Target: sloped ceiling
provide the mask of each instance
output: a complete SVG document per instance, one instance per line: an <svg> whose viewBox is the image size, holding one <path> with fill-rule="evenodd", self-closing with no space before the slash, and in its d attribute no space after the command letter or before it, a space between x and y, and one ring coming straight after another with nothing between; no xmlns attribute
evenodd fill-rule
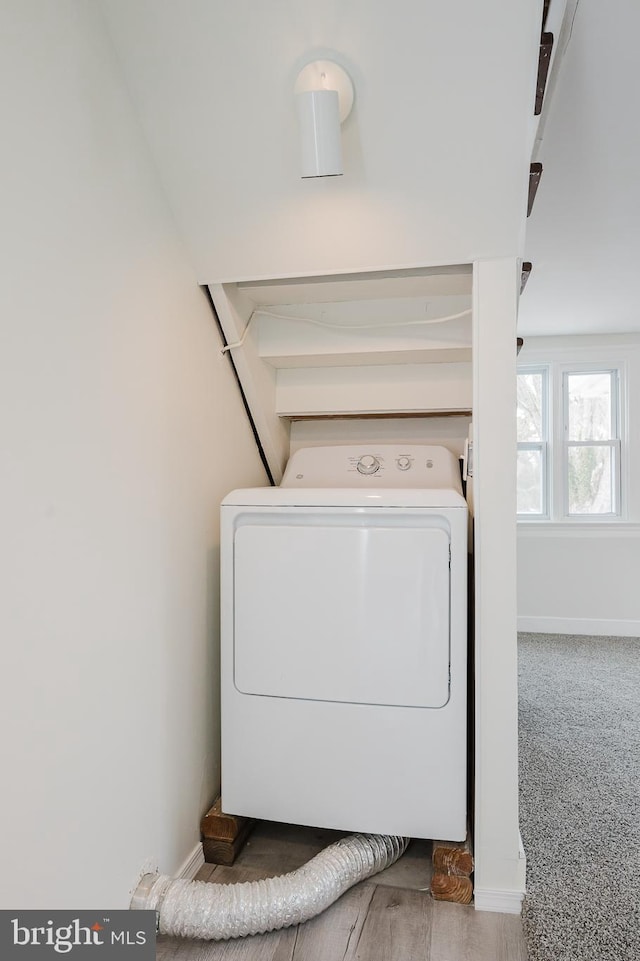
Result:
<svg viewBox="0 0 640 961"><path fill-rule="evenodd" d="M534 134L533 107L543 0L462 0L456 3L397 0L393 3L364 0L187 0L100 0L106 22L175 217L190 250L200 283L470 262L479 257L515 257L522 255L529 165ZM327 57L343 64L354 79L355 108L343 128L345 176L311 181L300 180L293 85L299 69L310 60Z"/></svg>
<svg viewBox="0 0 640 961"><path fill-rule="evenodd" d="M640 178L637 167L640 154L640 76L637 47L640 30L640 4L625 0L580 0L575 10L573 28L551 100L538 156L544 168L533 211L528 221L524 256L534 264L530 279L521 298L518 331L522 336L640 332L640 312L637 293L640 252Z"/></svg>

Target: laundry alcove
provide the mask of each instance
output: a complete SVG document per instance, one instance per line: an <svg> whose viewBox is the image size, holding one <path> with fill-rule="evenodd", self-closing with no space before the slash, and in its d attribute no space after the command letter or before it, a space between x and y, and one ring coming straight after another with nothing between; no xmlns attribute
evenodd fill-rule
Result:
<svg viewBox="0 0 640 961"><path fill-rule="evenodd" d="M515 657L515 456L515 359L516 324L522 269L519 259L507 257L464 263L300 277L222 280L208 285L227 349L218 359L225 364L230 352L273 482L278 484L291 451L309 441L313 443L348 443L369 438L426 442L432 429L434 443L452 436L462 448L473 415L474 477L466 492L473 518L475 706L474 842L476 866L474 894L478 909L519 912L524 884L525 862L519 839L517 795L517 697Z"/></svg>

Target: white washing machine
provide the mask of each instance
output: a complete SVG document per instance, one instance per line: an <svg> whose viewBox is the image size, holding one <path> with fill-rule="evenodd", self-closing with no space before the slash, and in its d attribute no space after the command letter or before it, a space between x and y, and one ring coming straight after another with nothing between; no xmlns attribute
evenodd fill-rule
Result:
<svg viewBox="0 0 640 961"><path fill-rule="evenodd" d="M293 453L280 487L233 491L223 502L221 535L222 617L222 808L237 815L353 831L460 840L466 836L467 548L467 505L462 495L458 460L442 446L376 446L308 448Z"/></svg>

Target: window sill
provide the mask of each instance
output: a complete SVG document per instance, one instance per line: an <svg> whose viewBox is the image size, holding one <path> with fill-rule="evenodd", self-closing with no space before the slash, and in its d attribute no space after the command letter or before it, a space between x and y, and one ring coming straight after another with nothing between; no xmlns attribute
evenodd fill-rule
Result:
<svg viewBox="0 0 640 961"><path fill-rule="evenodd" d="M640 524L621 520L616 521L608 520L575 521L571 520L562 522L543 520L517 520L517 530L518 536L535 537L640 537Z"/></svg>

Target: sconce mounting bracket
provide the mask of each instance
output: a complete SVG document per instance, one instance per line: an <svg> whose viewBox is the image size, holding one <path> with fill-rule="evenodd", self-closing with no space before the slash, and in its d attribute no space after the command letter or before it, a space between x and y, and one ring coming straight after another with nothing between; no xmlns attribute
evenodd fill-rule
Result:
<svg viewBox="0 0 640 961"><path fill-rule="evenodd" d="M293 89L296 94L312 91L323 90L334 90L338 91L340 123L344 123L352 109L354 98L354 89L352 81L345 69L333 61L325 60L318 60L307 64L299 73Z"/></svg>

